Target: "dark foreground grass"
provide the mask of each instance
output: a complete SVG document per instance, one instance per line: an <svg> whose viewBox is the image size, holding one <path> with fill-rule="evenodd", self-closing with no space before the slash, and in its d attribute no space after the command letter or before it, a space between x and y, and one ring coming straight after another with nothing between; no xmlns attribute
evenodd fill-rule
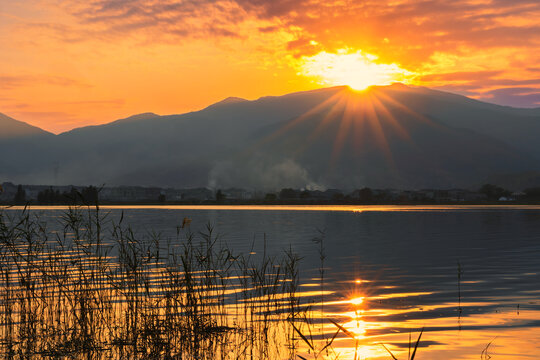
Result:
<svg viewBox="0 0 540 360"><path fill-rule="evenodd" d="M208 225L204 232L195 234L189 229L189 221L185 218L174 239L163 239L157 234L141 237L123 223L122 217L116 224L97 208L71 208L62 214L60 231L51 231L43 221L26 210L18 212L0 212L0 358L9 359L273 359L335 358L331 345L337 335L355 337L335 321L336 333L317 344L313 339L314 323L311 306L301 304L298 294L298 263L300 259L292 250L284 251L280 257L233 254ZM323 287L324 271L321 265L321 292ZM320 242L320 258L324 261L323 247ZM420 337L412 354L414 358Z"/></svg>

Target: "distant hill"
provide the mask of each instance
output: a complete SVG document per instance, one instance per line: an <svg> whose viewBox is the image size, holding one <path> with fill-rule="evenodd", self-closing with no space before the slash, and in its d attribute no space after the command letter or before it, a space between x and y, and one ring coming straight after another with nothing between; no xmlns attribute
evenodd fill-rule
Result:
<svg viewBox="0 0 540 360"><path fill-rule="evenodd" d="M46 136L33 142L30 148L22 142L10 141L10 152L16 155L0 159L0 179L24 183L52 183L54 175L64 183L188 187L241 187L261 189L279 189L285 187L337 188L352 189L365 186L374 187L416 188L473 187L490 180L526 172L540 171L540 109L519 109L494 105L439 91L396 84L385 87L373 87L360 93L347 87L336 87L263 98L252 101L236 98L229 98L199 111L178 115L159 116L151 113L138 115L104 125L80 128L54 136ZM0 150L7 140L0 138Z"/></svg>
<svg viewBox="0 0 540 360"><path fill-rule="evenodd" d="M4 114L0 113L0 141L10 140L33 137L40 136L48 136L53 135L39 128L20 121L14 119Z"/></svg>

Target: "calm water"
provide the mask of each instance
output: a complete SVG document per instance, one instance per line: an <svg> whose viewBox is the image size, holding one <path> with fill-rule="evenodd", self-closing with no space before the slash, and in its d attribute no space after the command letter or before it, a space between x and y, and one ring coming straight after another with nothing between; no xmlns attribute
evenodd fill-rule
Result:
<svg viewBox="0 0 540 360"><path fill-rule="evenodd" d="M239 207L110 207L105 209L111 219L118 220L123 212L125 221L142 234L160 233L162 237L176 237L176 229L185 217L191 218L191 231L204 230L209 222L227 245L238 252L259 254L264 251L278 255L290 247L302 256L300 271L305 292L320 291L319 269L321 265L318 245L313 239L323 238L325 258L324 290L329 291L324 300L326 304L322 322L329 335L337 330L327 319L335 319L359 337L360 358L389 359L388 355L380 343L386 344L400 359L407 357L409 332L415 340L419 330L425 327L417 359L478 359L486 346L491 342L487 352L494 359L540 358L540 207ZM346 337L339 337L334 344L344 359L352 359L354 343ZM62 213L63 208L33 208L52 225ZM461 296L458 295L458 274L461 270Z"/></svg>

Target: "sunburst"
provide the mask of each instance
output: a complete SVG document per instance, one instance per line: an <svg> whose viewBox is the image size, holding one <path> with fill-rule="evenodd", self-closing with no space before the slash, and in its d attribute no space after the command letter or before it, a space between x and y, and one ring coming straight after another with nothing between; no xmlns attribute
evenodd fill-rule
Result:
<svg viewBox="0 0 540 360"><path fill-rule="evenodd" d="M388 64L379 62L377 56L359 50L352 52L346 49L342 49L334 53L323 51L315 55L308 57L302 57L297 64L299 74L304 76L314 78L320 85L347 85L356 90L362 90L374 85L389 85L396 82L408 83L412 80L413 73L405 69L394 63Z"/></svg>

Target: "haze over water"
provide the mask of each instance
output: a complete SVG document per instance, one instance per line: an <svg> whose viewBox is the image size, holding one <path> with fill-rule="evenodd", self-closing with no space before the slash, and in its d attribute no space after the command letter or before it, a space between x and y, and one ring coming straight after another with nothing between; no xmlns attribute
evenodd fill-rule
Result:
<svg viewBox="0 0 540 360"><path fill-rule="evenodd" d="M319 245L314 239L324 239L324 319L322 323L329 337L337 330L328 320L336 320L358 337L360 359L386 359L390 357L379 343L385 343L399 359L406 358L410 331L414 343L421 328L425 327L417 356L421 359L478 359L489 343L488 354L495 359L511 359L534 358L540 355L540 208L536 207L332 207L170 207L104 207L110 219L118 220L123 212L125 221L142 234L160 233L163 238L173 238L184 217L191 218L190 229L196 233L211 223L223 242L235 251L259 256L263 252L278 255L290 247L302 257L300 272L304 303L320 303ZM340 335L334 344L344 359L354 359L354 341ZM36 208L32 211L39 212L52 228L64 209L51 207ZM461 277L458 291L458 272Z"/></svg>

